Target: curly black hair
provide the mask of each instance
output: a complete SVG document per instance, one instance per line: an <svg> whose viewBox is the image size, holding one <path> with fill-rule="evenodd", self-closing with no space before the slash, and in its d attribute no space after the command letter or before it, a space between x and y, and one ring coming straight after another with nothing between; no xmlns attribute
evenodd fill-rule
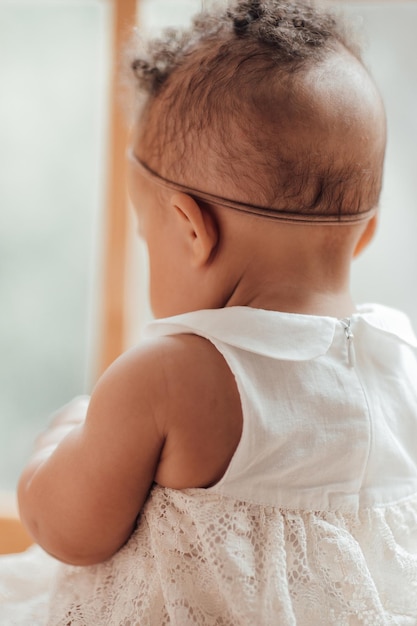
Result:
<svg viewBox="0 0 417 626"><path fill-rule="evenodd" d="M313 0L235 0L197 14L189 29L166 29L162 36L140 45L130 63L138 92L146 96L145 108L142 112L145 161L163 176L191 186L199 186L204 179L207 192L213 191L210 181L227 180L235 199L291 211L306 210L323 213L361 212L374 206L378 201L381 186L384 141L373 163L358 163L356 157L341 164L337 154L326 154L326 139L320 136L315 145L290 140L317 122L317 116L306 95L306 78L311 68L317 68L333 55L343 56L347 63L362 65L359 47L345 21L326 5L319 5Z"/></svg>
<svg viewBox="0 0 417 626"><path fill-rule="evenodd" d="M157 94L169 76L182 62L192 49L207 41L223 41L225 45L227 40L240 39L242 43L255 42L260 46L267 46L272 59L279 65L285 64L287 71L294 70L307 61L321 58L326 46L337 40L360 59L360 52L358 44L350 38L346 23L329 10L320 9L313 2L305 1L290 2L286 0L240 0L222 11L203 11L194 17L190 30L167 28L162 37L150 40L142 51L143 56L134 59L131 63L131 67L136 77L139 88L153 95Z"/></svg>

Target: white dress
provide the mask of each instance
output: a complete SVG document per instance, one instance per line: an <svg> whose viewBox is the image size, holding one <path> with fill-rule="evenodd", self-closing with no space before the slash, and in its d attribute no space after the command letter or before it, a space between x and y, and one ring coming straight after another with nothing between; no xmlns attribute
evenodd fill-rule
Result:
<svg viewBox="0 0 417 626"><path fill-rule="evenodd" d="M417 626L417 341L404 314L383 307L362 307L349 320L278 313L241 307L195 312L151 323L147 330L148 337L189 332L208 338L223 355L236 378L241 398L244 420L242 438L224 477L213 488L178 491L155 486L139 518L137 529L124 547L106 563L87 567L54 565L48 608L40 621L6 621L0 612L0 624L47 624L51 626L168 626Z"/></svg>

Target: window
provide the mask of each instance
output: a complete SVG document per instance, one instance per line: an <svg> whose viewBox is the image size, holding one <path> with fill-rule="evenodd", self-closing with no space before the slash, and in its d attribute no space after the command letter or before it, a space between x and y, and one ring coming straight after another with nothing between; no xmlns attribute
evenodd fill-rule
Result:
<svg viewBox="0 0 417 626"><path fill-rule="evenodd" d="M0 130L0 203L1 207L0 250L0 299L1 303L0 332L0 488L12 488L36 437L52 409L87 389L94 349L95 333L94 315L98 256L101 244L101 208L103 201L103 158L106 136L106 118L111 15L107 2L62 0L58 2L14 0L0 3L0 65L1 69Z"/></svg>

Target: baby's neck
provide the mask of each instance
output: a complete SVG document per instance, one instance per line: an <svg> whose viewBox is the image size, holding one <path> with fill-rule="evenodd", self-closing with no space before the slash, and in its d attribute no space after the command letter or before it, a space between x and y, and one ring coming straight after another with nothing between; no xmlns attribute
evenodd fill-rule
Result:
<svg viewBox="0 0 417 626"><path fill-rule="evenodd" d="M263 287L262 292L258 293L254 290L245 294L237 289L225 306L249 306L254 308L307 315L327 316L341 318L350 316L356 309L349 290L342 289L338 292L299 289L290 285L268 290Z"/></svg>
<svg viewBox="0 0 417 626"><path fill-rule="evenodd" d="M223 280L228 284L225 306L240 305L269 310L310 315L330 316L341 318L351 315L356 309L350 293L350 273L353 251L356 240L355 236L349 236L350 230L323 230L318 227L306 228L301 227L287 228L278 227L260 222L252 222L246 232L242 228L236 235L222 260Z"/></svg>

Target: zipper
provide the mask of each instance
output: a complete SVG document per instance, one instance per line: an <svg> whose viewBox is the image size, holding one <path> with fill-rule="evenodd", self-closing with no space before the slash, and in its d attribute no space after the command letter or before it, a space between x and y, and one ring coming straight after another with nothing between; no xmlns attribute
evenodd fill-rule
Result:
<svg viewBox="0 0 417 626"><path fill-rule="evenodd" d="M354 367L356 363L356 357L354 344L353 339L354 341L354 335L351 328L351 318L345 318L340 321L343 327L347 343L347 347L348 361L350 367Z"/></svg>

